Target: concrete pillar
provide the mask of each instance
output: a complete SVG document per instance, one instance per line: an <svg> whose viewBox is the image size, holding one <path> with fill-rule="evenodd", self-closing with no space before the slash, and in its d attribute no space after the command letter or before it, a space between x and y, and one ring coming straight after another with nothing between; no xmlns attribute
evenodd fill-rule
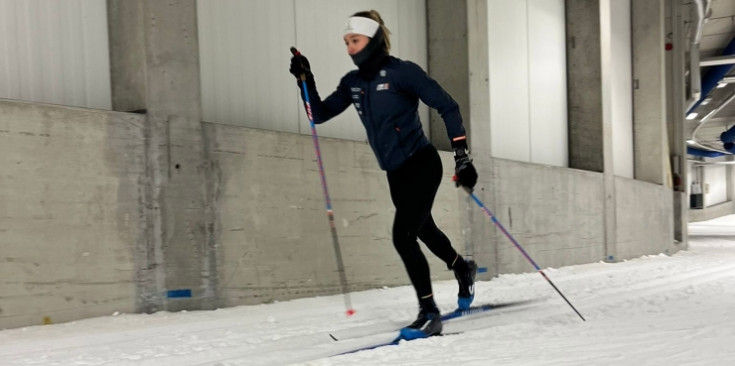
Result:
<svg viewBox="0 0 735 366"><path fill-rule="evenodd" d="M631 1L633 58L633 86L634 120L635 178L651 183L671 186L668 165L668 147L666 121L666 99L665 48L665 5L664 0Z"/></svg>
<svg viewBox="0 0 735 366"><path fill-rule="evenodd" d="M146 105L145 55L144 48L143 16L142 1L108 1L108 22L111 58L110 62L112 98L112 108L116 111L145 113Z"/></svg>
<svg viewBox="0 0 735 366"><path fill-rule="evenodd" d="M603 193L605 229L605 261L617 261L617 230L614 164L613 165L612 110L612 87L610 79L612 73L611 40L611 15L610 0L566 0L568 85L569 135L569 159L571 168L602 172L604 185Z"/></svg>
<svg viewBox="0 0 735 366"><path fill-rule="evenodd" d="M726 165L726 192L728 201L735 201L735 170L731 164ZM727 155L725 159L729 162L735 162L735 156L731 155Z"/></svg>
<svg viewBox="0 0 735 366"><path fill-rule="evenodd" d="M566 0L567 61L569 144L569 163L571 168L600 172L604 172L603 148L604 148L602 116L602 87L600 15L600 0Z"/></svg>
<svg viewBox="0 0 735 366"><path fill-rule="evenodd" d="M495 206L495 190L496 165L492 162L491 150L490 97L489 72L488 0L467 0L467 23L469 95L468 101L470 114L467 118L471 133L469 137L474 163L480 173L479 181L474 193L481 199L486 206L491 208ZM469 231L466 235L473 246L474 255L480 265L487 268L487 272L480 274L478 278L486 280L498 275L497 260L497 247L502 240L506 240L500 231L496 229L490 220L471 198L465 198L468 215ZM464 192L460 192L461 197L468 197Z"/></svg>
<svg viewBox="0 0 735 366"><path fill-rule="evenodd" d="M601 93L602 97L603 167L604 194L605 224L605 261L618 261L617 238L617 202L615 185L613 139L613 115L612 88L611 77L613 73L612 50L612 15L611 0L599 0L600 36L601 64L602 84Z"/></svg>
<svg viewBox="0 0 735 366"><path fill-rule="evenodd" d="M709 191L709 182L707 176L707 168L703 166L703 167L699 168L699 173L697 178L700 183L703 195L702 196L702 207L705 211L709 205L707 198Z"/></svg>
<svg viewBox="0 0 735 366"><path fill-rule="evenodd" d="M460 107L460 111L465 121L469 120L469 97L468 82L469 78L468 61L467 14L467 0L450 1L442 0L427 0L428 66L428 73L456 100ZM430 114L430 131L432 143L441 150L451 151L451 144L447 137L446 128L441 116L432 108ZM469 135L470 126L467 122L465 126Z"/></svg>
<svg viewBox="0 0 735 366"><path fill-rule="evenodd" d="M468 62L469 92L468 96L469 112L468 120L472 132L469 137L473 155L476 159L491 158L490 93L489 76L488 4L487 0L468 0L467 7L468 50L467 48Z"/></svg>
<svg viewBox="0 0 735 366"><path fill-rule="evenodd" d="M209 166L201 122L201 108L196 0L147 1L143 0L108 0L108 11L113 97L113 107L117 110L146 112L147 119L145 128L146 146L147 181L140 184L145 191L146 211L141 213L144 229L139 242L137 255L139 296L138 310L148 312L160 310L209 309L217 307L216 265L210 192L211 182L207 181Z"/></svg>
<svg viewBox="0 0 735 366"><path fill-rule="evenodd" d="M730 208L728 213L731 214L735 213L735 168L729 163L726 167L726 192L727 202ZM735 157L731 155L726 156L726 161L731 162L735 161Z"/></svg>
<svg viewBox="0 0 735 366"><path fill-rule="evenodd" d="M488 52L487 0L463 0L459 1L427 0L427 15L429 66L429 74L440 83L459 104L468 136L474 163L478 170L479 180L475 193L490 208L493 204L493 166L491 162L490 136L489 89L488 77L489 73ZM479 278L489 279L497 274L495 247L499 235L494 229L492 223L463 190L458 190L458 197L461 202L462 211L461 216L464 243L454 241L458 251L477 260L481 268L485 268ZM450 150L450 144L446 136L446 129L442 118L433 110L431 116L431 128L432 142L441 149ZM444 169L453 169L453 165Z"/></svg>
<svg viewBox="0 0 735 366"><path fill-rule="evenodd" d="M667 0L667 27L666 34L670 36L673 47L671 51L667 52L667 61L668 103L667 125L670 151L669 157L673 174L674 224L674 239L682 245L681 249L686 249L688 241L688 216L689 198L686 193L687 189L686 185L688 173L688 167L686 162L685 121L685 107L686 102L684 72L685 68L686 40L684 17L682 15L682 0Z"/></svg>

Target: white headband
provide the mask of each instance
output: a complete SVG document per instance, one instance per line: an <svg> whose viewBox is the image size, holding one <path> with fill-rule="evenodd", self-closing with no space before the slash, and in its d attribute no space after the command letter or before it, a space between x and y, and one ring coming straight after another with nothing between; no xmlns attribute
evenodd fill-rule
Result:
<svg viewBox="0 0 735 366"><path fill-rule="evenodd" d="M349 18L348 19L344 35L351 34L360 34L372 38L376 33L379 27L379 23L371 19L363 17L354 16Z"/></svg>

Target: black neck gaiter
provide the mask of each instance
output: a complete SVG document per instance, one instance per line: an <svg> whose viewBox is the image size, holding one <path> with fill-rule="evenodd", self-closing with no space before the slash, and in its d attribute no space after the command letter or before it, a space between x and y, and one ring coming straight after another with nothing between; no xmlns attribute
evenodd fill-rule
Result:
<svg viewBox="0 0 735 366"><path fill-rule="evenodd" d="M387 58L388 54L385 48L385 41L382 29L379 27L374 37L372 37L364 49L354 55L350 55L354 63L358 66L360 76L370 79L374 77Z"/></svg>

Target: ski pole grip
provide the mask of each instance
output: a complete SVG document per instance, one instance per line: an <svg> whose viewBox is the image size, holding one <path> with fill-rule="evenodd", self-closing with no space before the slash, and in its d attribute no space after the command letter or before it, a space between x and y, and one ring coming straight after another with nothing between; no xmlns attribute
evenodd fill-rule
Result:
<svg viewBox="0 0 735 366"><path fill-rule="evenodd" d="M301 56L301 54L294 46L290 47L290 52L291 52L293 56ZM300 76L300 80L302 81L306 81L306 76L303 72ZM303 63L302 66L303 68Z"/></svg>

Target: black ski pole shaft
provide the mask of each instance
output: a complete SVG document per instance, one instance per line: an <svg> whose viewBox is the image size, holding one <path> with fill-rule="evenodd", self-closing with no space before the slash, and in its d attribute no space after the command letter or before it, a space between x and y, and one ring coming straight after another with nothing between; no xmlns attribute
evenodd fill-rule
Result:
<svg viewBox="0 0 735 366"><path fill-rule="evenodd" d="M300 78L304 95L306 113L310 123L312 138L314 144L318 166L321 178L322 188L326 203L326 207L327 213L338 270L341 288L345 304L347 317L352 315L356 312L352 307L344 265L340 246L335 224L331 201L327 186L326 178L323 166L318 138L312 113L305 74L301 74ZM295 47L291 47L290 51L295 57L301 54Z"/></svg>
<svg viewBox="0 0 735 366"><path fill-rule="evenodd" d="M504 227L497 219L495 216L472 191L472 190L466 187L463 187L464 189L481 209L490 217L493 222L505 235L523 255L546 280L583 321L587 321L548 277L515 239Z"/></svg>

